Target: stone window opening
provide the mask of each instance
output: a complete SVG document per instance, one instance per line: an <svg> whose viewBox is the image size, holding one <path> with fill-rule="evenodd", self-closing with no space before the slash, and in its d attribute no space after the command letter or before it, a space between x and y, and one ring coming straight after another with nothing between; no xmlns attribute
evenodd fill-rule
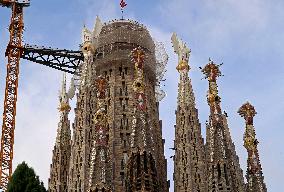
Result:
<svg viewBox="0 0 284 192"><path fill-rule="evenodd" d="M120 129L123 129L123 120L121 118Z"/></svg>
<svg viewBox="0 0 284 192"><path fill-rule="evenodd" d="M125 166L125 163L123 158L121 161L121 170L124 170Z"/></svg>
<svg viewBox="0 0 284 192"><path fill-rule="evenodd" d="M219 162L217 165L218 179L222 178L221 177L221 168Z"/></svg>
<svg viewBox="0 0 284 192"><path fill-rule="evenodd" d="M122 67L119 67L119 71L121 77L122 75Z"/></svg>
<svg viewBox="0 0 284 192"><path fill-rule="evenodd" d="M124 186L124 172L120 172L122 185Z"/></svg>
<svg viewBox="0 0 284 192"><path fill-rule="evenodd" d="M127 147L126 140L124 140L123 143L124 148L126 148Z"/></svg>
<svg viewBox="0 0 284 192"><path fill-rule="evenodd" d="M110 97L110 88L108 88L107 95L108 93L108 97Z"/></svg>
<svg viewBox="0 0 284 192"><path fill-rule="evenodd" d="M229 185L229 182L228 177L226 164L224 164L224 172L225 176L226 184Z"/></svg>
<svg viewBox="0 0 284 192"><path fill-rule="evenodd" d="M126 120L126 129L127 131L129 127L128 122L128 117Z"/></svg>
<svg viewBox="0 0 284 192"><path fill-rule="evenodd" d="M123 114L123 126L127 125L126 124L126 114Z"/></svg>
<svg viewBox="0 0 284 192"><path fill-rule="evenodd" d="M125 88L125 96L128 96L128 90L126 85Z"/></svg>
<svg viewBox="0 0 284 192"><path fill-rule="evenodd" d="M123 82L122 80L122 87L124 91L125 89L126 85L124 80Z"/></svg>

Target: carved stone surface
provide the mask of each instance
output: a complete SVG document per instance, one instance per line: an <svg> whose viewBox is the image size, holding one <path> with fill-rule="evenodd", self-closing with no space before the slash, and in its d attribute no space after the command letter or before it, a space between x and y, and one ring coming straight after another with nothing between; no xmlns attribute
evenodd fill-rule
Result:
<svg viewBox="0 0 284 192"><path fill-rule="evenodd" d="M201 129L198 117L198 112L195 106L195 101L192 89L190 80L187 73L182 72L180 78L178 98L178 108L176 112L175 140L174 151L175 149L174 163L175 167L174 172L175 192L196 192L194 191L207 192L207 182L205 154L204 143L203 139L201 135Z"/></svg>

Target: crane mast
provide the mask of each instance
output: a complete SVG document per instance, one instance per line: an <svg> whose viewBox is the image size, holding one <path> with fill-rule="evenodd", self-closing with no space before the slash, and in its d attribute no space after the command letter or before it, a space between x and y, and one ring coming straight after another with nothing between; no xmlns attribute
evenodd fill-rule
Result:
<svg viewBox="0 0 284 192"><path fill-rule="evenodd" d="M1 140L0 163L0 188L6 191L8 183L12 173L13 148L14 142L15 119L16 115L17 89L18 91L19 66L20 58L22 51L22 35L24 26L23 19L23 7L29 6L29 0L15 1L4 1L0 1L0 6L10 7L12 10L11 22L9 27L10 37L9 43L7 47L5 55L8 57L7 71L6 82L5 95L4 104L3 119Z"/></svg>
<svg viewBox="0 0 284 192"><path fill-rule="evenodd" d="M0 161L0 188L5 192L12 174L12 162L14 154L13 152L16 110L17 97L19 74L19 68L20 58L44 65L55 69L76 75L80 75L80 65L84 59L83 54L81 50L77 51L62 49L55 49L33 45L22 45L22 36L24 27L23 16L23 8L30 5L30 0L0 0L0 6L11 8L12 10L11 22L9 27L10 37L9 43L6 50L5 56L8 57L7 71L4 104L3 119L1 140Z"/></svg>

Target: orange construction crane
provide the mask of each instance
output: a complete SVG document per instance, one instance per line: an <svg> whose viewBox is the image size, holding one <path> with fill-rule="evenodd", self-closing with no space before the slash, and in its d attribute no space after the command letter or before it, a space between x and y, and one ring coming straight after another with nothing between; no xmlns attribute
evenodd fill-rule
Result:
<svg viewBox="0 0 284 192"><path fill-rule="evenodd" d="M1 141L0 162L0 187L3 191L7 191L7 186L12 173L13 148L14 142L15 119L16 115L16 109L17 95L19 72L19 65L20 59L22 52L22 35L24 27L23 18L23 7L28 7L30 4L29 0L0 0L0 5L4 7L12 8L12 13L10 27L9 26L10 38L9 43L7 47L5 55L8 57L7 71L6 82L5 94L4 105L3 120Z"/></svg>

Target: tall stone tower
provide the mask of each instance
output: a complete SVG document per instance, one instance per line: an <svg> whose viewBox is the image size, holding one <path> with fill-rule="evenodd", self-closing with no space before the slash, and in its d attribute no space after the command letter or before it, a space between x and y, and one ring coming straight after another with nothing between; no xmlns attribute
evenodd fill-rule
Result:
<svg viewBox="0 0 284 192"><path fill-rule="evenodd" d="M58 125L56 141L53 152L52 161L50 172L50 176L49 180L48 189L49 192L67 192L67 180L69 165L69 161L71 153L71 137L70 122L68 116L70 109L69 103L69 99L68 95L66 91L66 78L64 73L62 84L62 88L60 92L59 98L60 102L59 108L60 114L60 120Z"/></svg>
<svg viewBox="0 0 284 192"><path fill-rule="evenodd" d="M188 64L190 51L183 42L178 39L175 32L172 37L172 41L176 53L178 54L179 58L177 69L180 74L180 79L178 87L178 98L176 114L175 139L174 150L175 150L174 163L174 192L207 192L207 176L206 172L207 170L205 156L205 150L204 141L201 134L201 128L198 117L198 112L195 106L195 99L190 79L188 75L190 68Z"/></svg>
<svg viewBox="0 0 284 192"><path fill-rule="evenodd" d="M103 25L98 18L94 30L83 29L82 50L84 54L84 62L81 66L81 75L78 83L76 83L78 90L72 141L70 163L68 177L68 192L105 191L119 192L126 191L151 191L164 192L168 191L166 160L164 156L164 142L162 138L162 123L159 119L159 111L158 88L160 73L159 63L156 56L157 52L156 47L147 29L142 25L130 20L116 20Z"/></svg>
<svg viewBox="0 0 284 192"><path fill-rule="evenodd" d="M232 141L229 130L226 118L226 115L222 113L220 104L221 100L220 96L218 94L217 77L221 76L220 66L213 63L210 59L209 62L202 70L206 78L209 82L209 90L207 95L207 99L210 109L210 114L209 121L207 125L206 148L206 153L208 172L208 178L209 192L244 192L244 181L242 171L239 164L239 160L236 154L234 143Z"/></svg>
<svg viewBox="0 0 284 192"><path fill-rule="evenodd" d="M82 32L82 51L84 55L84 61L79 67L80 76L75 75L72 79L71 89L66 92L66 79L64 75L60 97L60 120L52 160L49 183L49 192L166 192L170 190L167 179L167 162L164 155L164 141L162 137L162 122L159 118L159 102L165 93L159 87L165 71L165 64L168 58L161 44L154 42L146 27L134 21L128 20L116 20L103 24L97 17L94 29L89 31L85 26ZM177 101L174 152L174 192L267 192L263 179L253 124L253 118L256 113L253 107L247 103L240 108L239 113L246 121L246 131L244 136L245 146L248 151L248 163L247 178L248 182L245 186L243 175L230 133L225 113L221 111L221 99L218 93L217 78L221 75L220 66L211 61L201 70L209 82L209 89L207 99L210 109L209 121L206 125L206 144L204 144L189 73L190 68L189 63L190 49L173 33L172 40L174 50L178 56L177 70L180 76ZM69 101L76 95L77 101L75 111L72 140L68 115L70 110Z"/></svg>
<svg viewBox="0 0 284 192"><path fill-rule="evenodd" d="M248 102L241 106L241 107L238 112L245 119L246 123L246 127L244 137L244 145L248 152L247 168L247 172L246 177L247 177L246 192L267 192L267 189L265 184L260 161L259 156L258 150L257 148L258 142L256 138L255 129L253 125L253 119L256 114L254 107Z"/></svg>

